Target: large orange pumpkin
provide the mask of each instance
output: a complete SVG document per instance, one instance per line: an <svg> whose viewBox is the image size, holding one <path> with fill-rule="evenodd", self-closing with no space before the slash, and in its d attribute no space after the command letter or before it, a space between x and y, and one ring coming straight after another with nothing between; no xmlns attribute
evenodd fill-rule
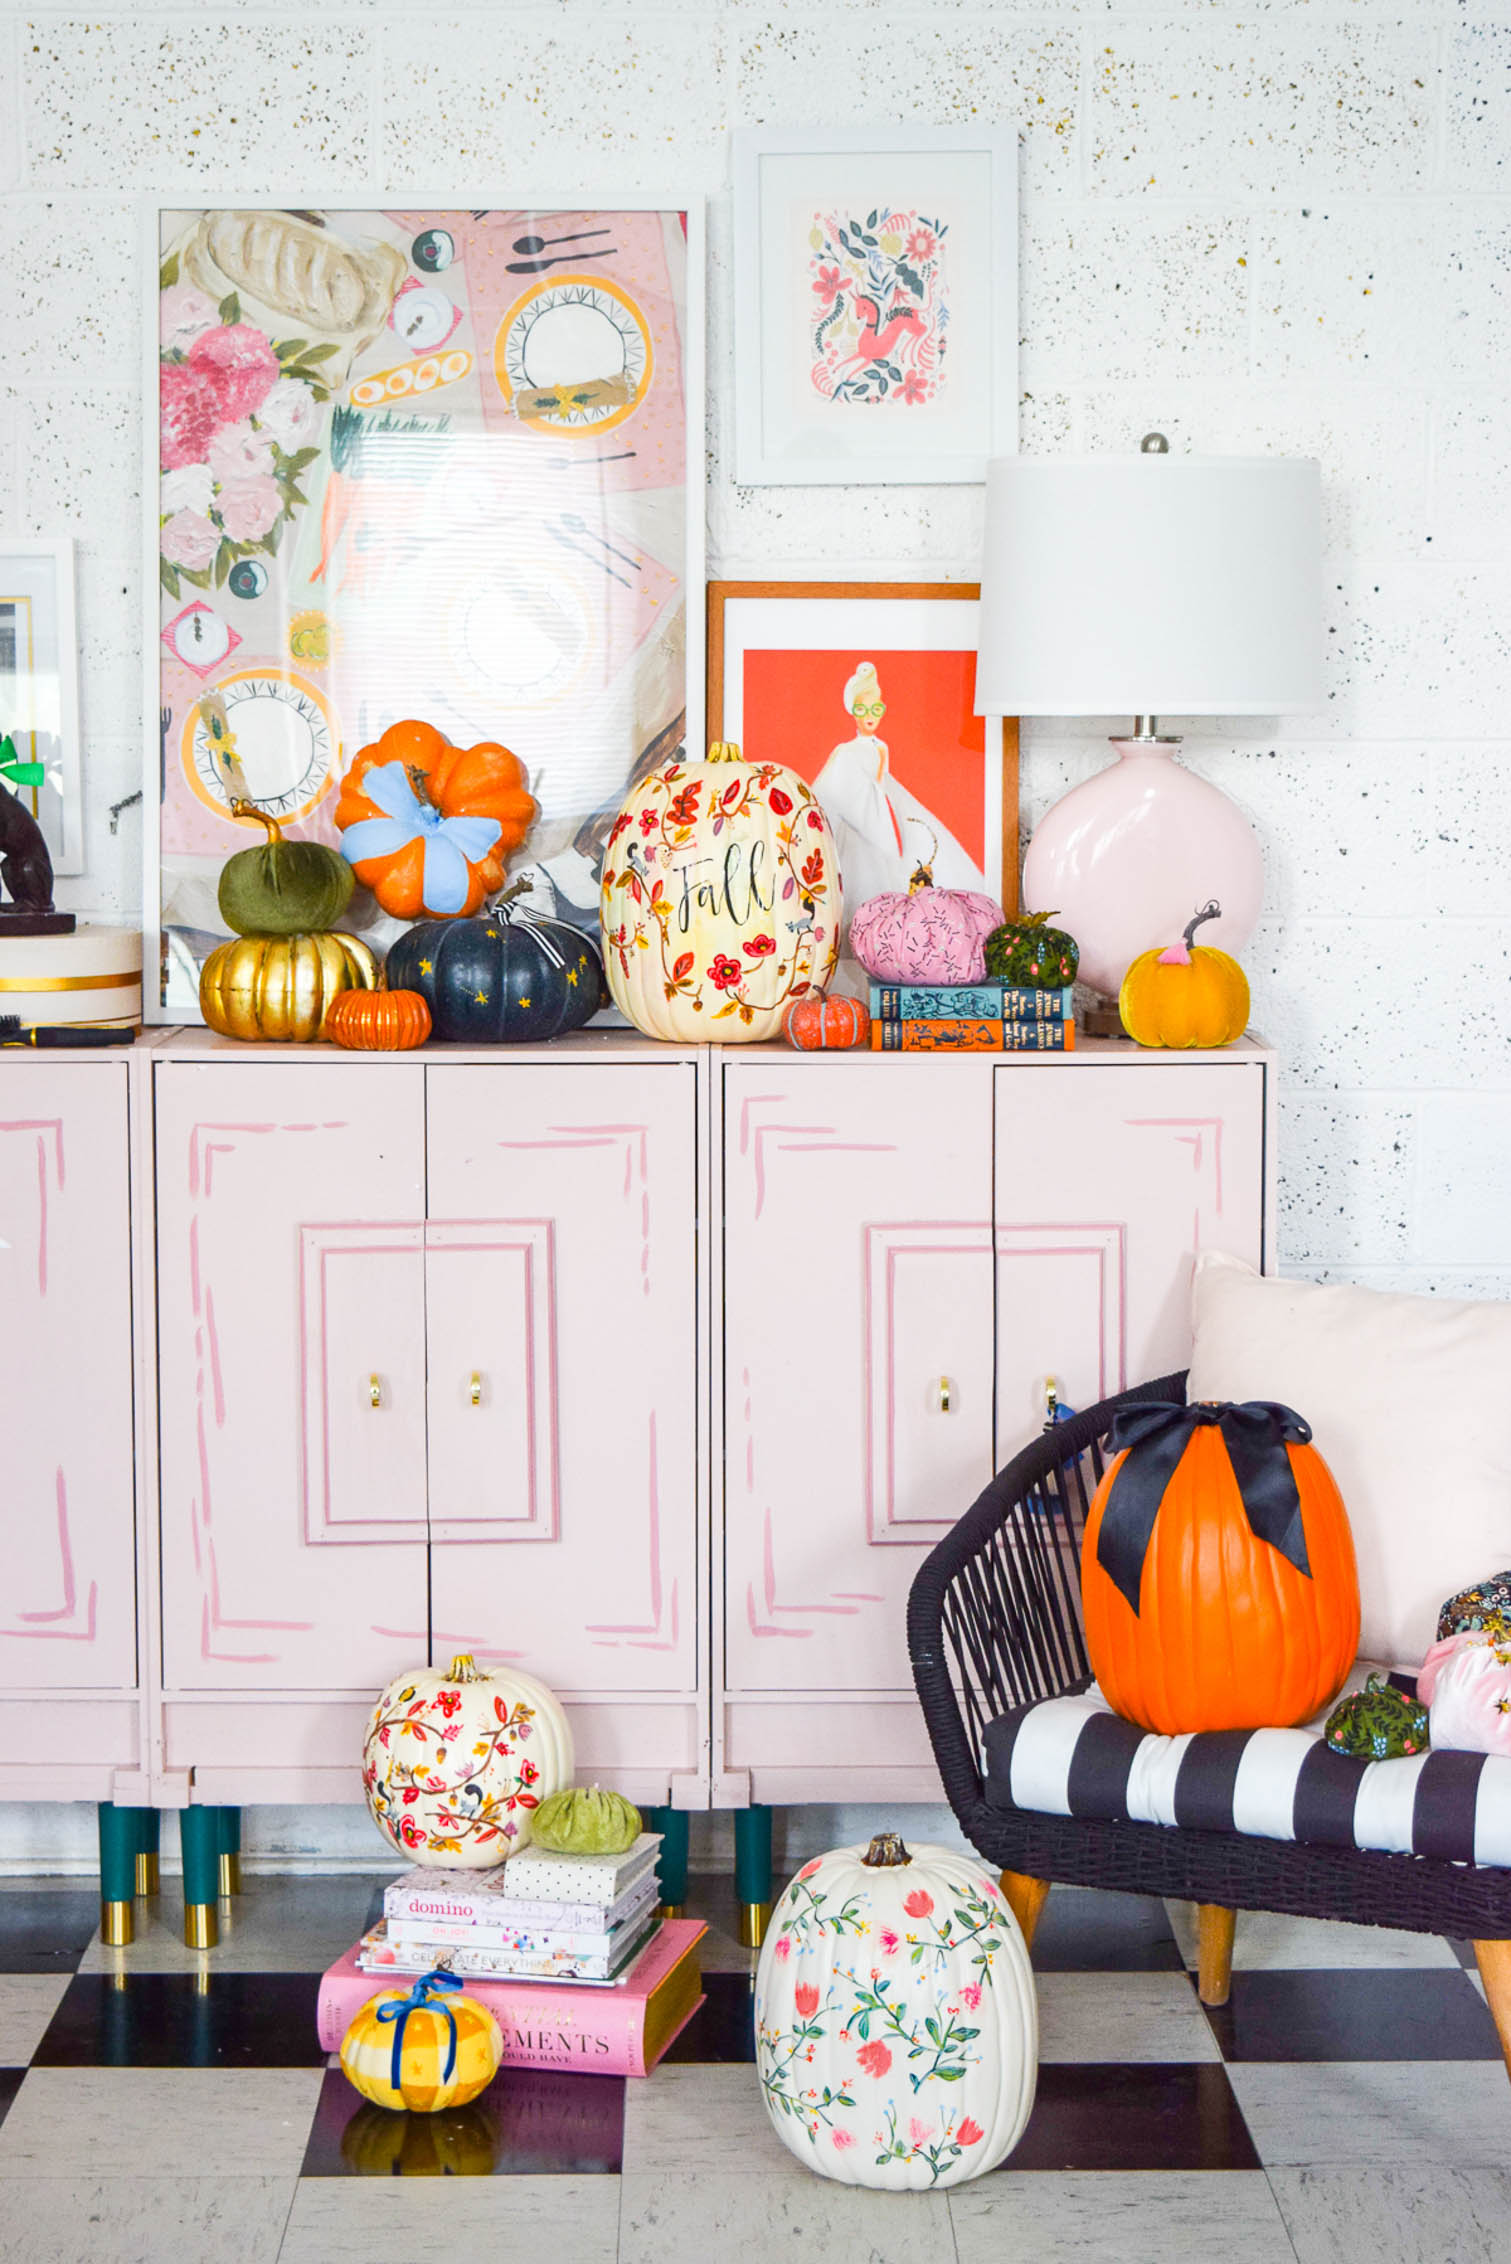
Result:
<svg viewBox="0 0 1511 2264"><path fill-rule="evenodd" d="M501 745L489 742L458 750L428 723L408 719L390 726L375 743L361 749L344 778L334 817L344 855L387 913L404 920L471 916L502 885L508 859L523 841L537 811L518 758Z"/></svg>
<svg viewBox="0 0 1511 2264"><path fill-rule="evenodd" d="M1148 1404L1120 1415L1111 1442L1126 1446L1105 1474L1089 1513L1082 1551L1082 1585L1087 1652L1102 1693L1117 1714L1161 1734L1290 1726L1309 1719L1336 1696L1356 1658L1360 1621L1356 1565L1348 1518L1336 1485L1302 1418L1282 1407L1209 1403L1187 1408Z"/></svg>

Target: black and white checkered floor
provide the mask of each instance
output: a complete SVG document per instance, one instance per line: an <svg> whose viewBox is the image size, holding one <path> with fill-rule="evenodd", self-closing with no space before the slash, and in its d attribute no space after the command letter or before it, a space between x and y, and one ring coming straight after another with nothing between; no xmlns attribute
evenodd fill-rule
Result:
<svg viewBox="0 0 1511 2264"><path fill-rule="evenodd" d="M707 2005L649 2081L504 2071L476 2106L445 2118L395 2117L361 2102L316 2045L315 1982L366 1919L372 1879L253 1879L223 1914L222 1946L200 1958L180 1946L175 1892L138 1907L139 1940L125 1952L99 1945L95 1892L74 1882L6 1882L0 1898L0 2264L409 2264L429 2253L548 2254L569 2264L691 2264L802 2257L828 2264L1092 2264L1451 2264L1503 2257L1511 2207L1511 2087L1467 1951L1430 1938L1266 1918L1240 1919L1231 2004L1209 2014L1195 1998L1192 1918L1183 1908L1072 1889L1052 1893L1035 1948L1042 2030L1038 2101L1024 2140L1004 2168L947 2196L897 2198L842 2188L807 2174L768 2132L751 2070L750 1963L732 1940L728 1884L708 1879L691 1907L709 1919Z"/></svg>

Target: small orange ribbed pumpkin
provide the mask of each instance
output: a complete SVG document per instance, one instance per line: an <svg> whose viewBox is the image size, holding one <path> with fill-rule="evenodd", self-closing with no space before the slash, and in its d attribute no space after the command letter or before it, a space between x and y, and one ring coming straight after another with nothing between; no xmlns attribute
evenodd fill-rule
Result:
<svg viewBox="0 0 1511 2264"><path fill-rule="evenodd" d="M320 1035L341 1047L353 1050L409 1050L424 1044L431 1033L432 1020L428 1004L420 993L403 989L339 993L327 1010Z"/></svg>
<svg viewBox="0 0 1511 2264"><path fill-rule="evenodd" d="M1135 1408L1123 1419L1135 1440L1108 1469L1089 1512L1082 1552L1082 1588L1087 1649L1097 1682L1115 1713L1161 1734L1295 1725L1309 1719L1336 1696L1356 1658L1360 1621L1357 1574L1348 1516L1334 1481L1303 1420L1282 1407L1207 1405L1189 1409ZM1277 1545L1254 1529L1267 1520L1251 1506L1261 1494L1289 1496L1296 1506ZM1134 1481L1109 1514L1109 1505L1126 1469ZM1235 1472L1235 1456L1245 1473L1248 1503ZM1290 1419L1271 1424L1266 1444L1261 1416ZM1290 1481L1270 1458L1284 1455ZM1135 1560L1147 1524L1141 1570ZM1136 1578L1138 1609L1127 1599Z"/></svg>
<svg viewBox="0 0 1511 2264"><path fill-rule="evenodd" d="M788 1043L797 1050L849 1049L868 1043L872 1019L866 1006L852 997L815 995L796 998L787 1006L781 1026Z"/></svg>

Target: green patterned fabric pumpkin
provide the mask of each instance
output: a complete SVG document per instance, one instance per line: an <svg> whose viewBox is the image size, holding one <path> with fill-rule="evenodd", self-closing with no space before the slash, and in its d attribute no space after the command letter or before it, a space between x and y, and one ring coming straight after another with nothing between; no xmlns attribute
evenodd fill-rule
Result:
<svg viewBox="0 0 1511 2264"><path fill-rule="evenodd" d="M1047 924L1053 914L1014 915L986 937L984 945L985 975L990 980L1023 987L1061 988L1074 982L1079 962L1079 949L1072 936Z"/></svg>
<svg viewBox="0 0 1511 2264"><path fill-rule="evenodd" d="M1460 1633L1483 1633L1496 1644L1511 1644L1511 1568L1500 1572L1449 1598L1440 1609L1437 1626L1437 1637L1440 1642Z"/></svg>
<svg viewBox="0 0 1511 2264"><path fill-rule="evenodd" d="M622 1853L631 1847L643 1829L640 1811L620 1794L593 1786L588 1789L563 1789L543 1799L532 1820L532 1845L557 1853L591 1855Z"/></svg>
<svg viewBox="0 0 1511 2264"><path fill-rule="evenodd" d="M1427 1708L1391 1686L1383 1674L1370 1673L1365 1689L1342 1699L1329 1716L1324 1729L1324 1742L1337 1753L1368 1760L1399 1758L1425 1752L1429 1745Z"/></svg>

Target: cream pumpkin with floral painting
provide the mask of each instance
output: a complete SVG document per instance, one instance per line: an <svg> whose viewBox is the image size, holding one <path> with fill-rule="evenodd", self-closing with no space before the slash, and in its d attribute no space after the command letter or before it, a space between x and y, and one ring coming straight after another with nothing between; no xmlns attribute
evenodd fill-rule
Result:
<svg viewBox="0 0 1511 2264"><path fill-rule="evenodd" d="M610 831L601 882L600 913L605 971L615 1004L643 1032L659 1039L760 1041L777 1035L788 1003L823 989L835 965L842 912L838 862L828 822L809 785L780 764L743 762L736 746L720 744L702 764L672 761L632 787Z"/></svg>
<svg viewBox="0 0 1511 2264"><path fill-rule="evenodd" d="M575 1759L570 1728L560 1704L542 1683L515 1668L485 1673L464 1653L445 1671L420 1669L393 1681L378 1699L369 1724L363 1753L363 1785L372 1818L397 1850L416 1864L465 1869L494 1867L530 1842L532 1816L542 1800L571 1781Z"/></svg>
<svg viewBox="0 0 1511 2264"><path fill-rule="evenodd" d="M893 2190L924 2190L958 2184L997 2166L1019 2141L1035 2097L1038 2039L1034 1983L1022 1935L991 1873L970 1855L933 1845L907 1850L898 1837L884 1833L866 1847L843 1848L808 1863L790 1883L774 1911L758 1970L755 2007L757 2070L768 2114L781 2141L810 2168L840 2182Z"/></svg>

